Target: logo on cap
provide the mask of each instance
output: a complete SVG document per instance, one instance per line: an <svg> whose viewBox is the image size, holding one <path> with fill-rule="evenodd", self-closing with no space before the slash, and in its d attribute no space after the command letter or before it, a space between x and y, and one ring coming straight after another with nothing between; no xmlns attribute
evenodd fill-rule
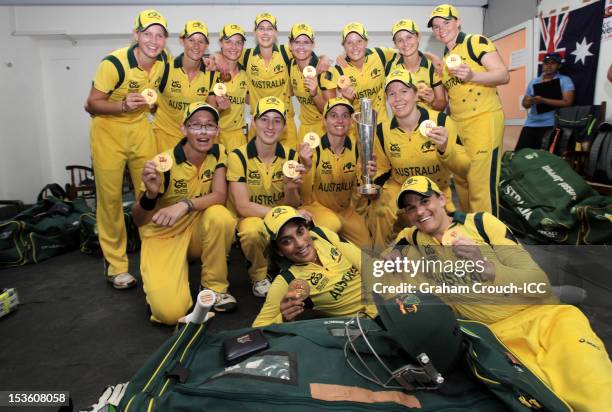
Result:
<svg viewBox="0 0 612 412"><path fill-rule="evenodd" d="M278 207L273 210L272 215L273 218L276 218L282 214L286 213L287 211L287 209L282 207Z"/></svg>
<svg viewBox="0 0 612 412"><path fill-rule="evenodd" d="M395 303L398 304L400 311L403 315L410 313L416 313L418 310L418 306L421 302L419 298L415 295L408 294L401 297L395 297Z"/></svg>

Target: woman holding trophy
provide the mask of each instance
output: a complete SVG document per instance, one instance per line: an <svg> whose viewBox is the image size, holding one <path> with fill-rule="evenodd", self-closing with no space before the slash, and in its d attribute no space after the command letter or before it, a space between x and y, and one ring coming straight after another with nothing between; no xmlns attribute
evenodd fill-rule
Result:
<svg viewBox="0 0 612 412"><path fill-rule="evenodd" d="M302 197L304 201L304 209L311 213L316 224L329 229L360 247L368 245L370 237L364 217L356 211L356 205L361 200L354 195L361 181L359 156L357 146L348 134L352 122L351 117L354 112L353 107L349 101L343 98L331 98L326 104L324 110L324 124L327 131L320 139L320 144L313 149L312 159L307 159L310 165L310 172L305 175L302 187ZM376 164L373 159L367 163L369 175L373 177L376 172Z"/></svg>

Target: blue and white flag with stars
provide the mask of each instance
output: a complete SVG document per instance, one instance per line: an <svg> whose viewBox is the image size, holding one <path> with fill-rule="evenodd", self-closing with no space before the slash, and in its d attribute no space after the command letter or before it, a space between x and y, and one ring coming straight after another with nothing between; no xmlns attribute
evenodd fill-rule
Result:
<svg viewBox="0 0 612 412"><path fill-rule="evenodd" d="M574 105L593 105L598 60L600 48L604 10L604 0L590 2L576 8L567 8L561 7L548 13L543 9L539 15L538 20L540 36L540 43L538 57L538 73L541 73L541 63L546 53L557 52L563 57L564 61L560 72L571 77L575 85L575 96Z"/></svg>

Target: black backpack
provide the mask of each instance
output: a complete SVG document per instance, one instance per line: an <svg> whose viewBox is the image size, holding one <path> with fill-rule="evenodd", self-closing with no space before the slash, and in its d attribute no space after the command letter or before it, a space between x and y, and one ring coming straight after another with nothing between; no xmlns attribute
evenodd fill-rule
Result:
<svg viewBox="0 0 612 412"><path fill-rule="evenodd" d="M555 127L544 135L542 145L542 149L562 157L569 152L582 151L592 142L597 132L597 127L600 122L600 106L596 105L589 106L575 106L560 108L555 112Z"/></svg>
<svg viewBox="0 0 612 412"><path fill-rule="evenodd" d="M594 140L590 150L589 159L585 169L586 174L592 181L605 184L612 184L612 125L609 123L602 123L599 127L598 132Z"/></svg>

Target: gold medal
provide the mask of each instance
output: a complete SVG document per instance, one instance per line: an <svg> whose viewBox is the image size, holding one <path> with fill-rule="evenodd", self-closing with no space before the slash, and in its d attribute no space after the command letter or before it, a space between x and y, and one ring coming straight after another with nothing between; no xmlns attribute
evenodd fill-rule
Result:
<svg viewBox="0 0 612 412"><path fill-rule="evenodd" d="M436 123L433 121L429 119L427 119L420 123L419 127L419 131L423 136L428 137L428 133L432 128L437 127Z"/></svg>
<svg viewBox="0 0 612 412"><path fill-rule="evenodd" d="M171 156L167 154L163 153L159 153L161 154L156 155L153 160L154 161L156 166L156 170L161 173L163 173L170 170L171 169L173 165L173 161Z"/></svg>
<svg viewBox="0 0 612 412"><path fill-rule="evenodd" d="M213 88L213 91L215 95L221 97L221 96L225 96L227 92L227 89L224 83L216 83Z"/></svg>
<svg viewBox="0 0 612 412"><path fill-rule="evenodd" d="M289 283L288 288L289 293L294 291L297 299L305 299L309 297L310 293L310 287L307 281L303 279L294 279Z"/></svg>
<svg viewBox="0 0 612 412"><path fill-rule="evenodd" d="M464 237L461 229L457 227L456 227L446 231L443 236L441 241L442 245L447 246L453 246L454 242L460 237Z"/></svg>
<svg viewBox="0 0 612 412"><path fill-rule="evenodd" d="M337 84L340 89L345 89L352 85L352 83L350 79L346 76L343 75L338 78Z"/></svg>
<svg viewBox="0 0 612 412"><path fill-rule="evenodd" d="M316 70L314 67L309 65L304 68L302 73L305 78L308 77L316 77Z"/></svg>
<svg viewBox="0 0 612 412"><path fill-rule="evenodd" d="M155 90L149 88L145 88L141 93L141 94L145 99L148 105L154 105L157 99L157 94Z"/></svg>
<svg viewBox="0 0 612 412"><path fill-rule="evenodd" d="M308 144L312 150L319 146L320 142L320 138L319 135L313 132L309 132L304 135L303 142Z"/></svg>
<svg viewBox="0 0 612 412"><path fill-rule="evenodd" d="M462 61L461 56L460 56L456 54L451 54L446 57L445 62L446 66L450 69L452 69L461 65Z"/></svg>
<svg viewBox="0 0 612 412"><path fill-rule="evenodd" d="M284 163L283 168L283 174L287 177L292 179L297 178L300 174L300 173L297 169L297 168L300 164L296 161L292 160L289 160Z"/></svg>

